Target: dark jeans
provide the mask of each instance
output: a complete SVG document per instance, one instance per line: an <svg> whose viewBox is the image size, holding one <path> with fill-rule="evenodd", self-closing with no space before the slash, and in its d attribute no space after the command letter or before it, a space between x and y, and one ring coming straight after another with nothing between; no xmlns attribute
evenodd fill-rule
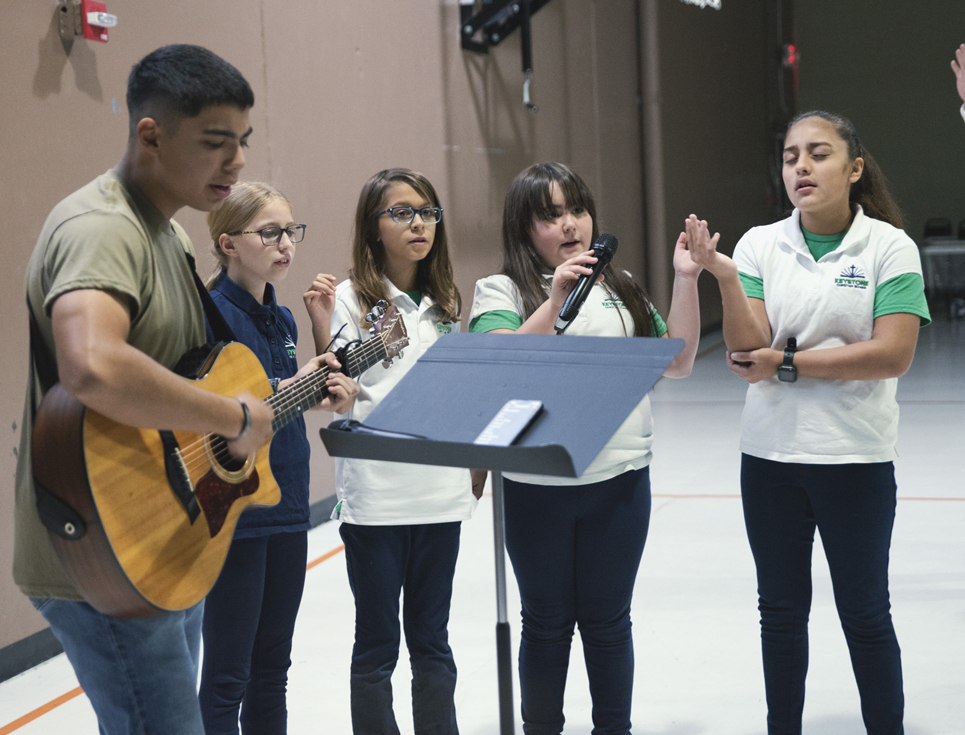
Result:
<svg viewBox="0 0 965 735"><path fill-rule="evenodd" d="M350 681L352 726L355 735L398 735L399 730L394 717L391 678L399 656L400 640L400 592L403 593L402 619L412 672L412 702L415 735L457 735L454 695L456 680L456 668L448 640L448 624L453 579L459 546L460 522L390 526L366 526L341 523L340 532L345 545L348 576L356 605L356 622Z"/></svg>
<svg viewBox="0 0 965 735"><path fill-rule="evenodd" d="M891 617L888 584L889 550L896 506L896 488L893 463L826 465L783 463L743 455L741 481L746 528L757 569L769 735L801 735L808 656L808 621L812 595L811 562L814 531L818 527L831 573L836 606L849 649L860 697L863 719L869 735L901 735L904 699L900 655Z"/></svg>
<svg viewBox="0 0 965 735"><path fill-rule="evenodd" d="M217 583L206 598L202 630L204 647L199 697L206 735L236 735L239 731L239 708L242 733L246 735L282 735L287 732L286 688L294 628L305 580L307 549L307 532L302 531L234 540Z"/></svg>
<svg viewBox="0 0 965 735"><path fill-rule="evenodd" d="M647 535L651 505L649 467L598 483L576 486L540 486L505 480L506 544L520 590L522 606L522 630L518 664L525 735L559 735L564 726L563 702L573 628L579 624L592 701L593 735L624 735L629 733L634 661L630 615L632 592Z"/></svg>

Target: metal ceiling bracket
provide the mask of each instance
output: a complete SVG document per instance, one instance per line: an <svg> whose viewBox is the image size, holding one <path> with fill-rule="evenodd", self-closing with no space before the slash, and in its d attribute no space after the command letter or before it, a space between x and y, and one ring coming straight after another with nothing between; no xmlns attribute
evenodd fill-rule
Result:
<svg viewBox="0 0 965 735"><path fill-rule="evenodd" d="M524 76L523 97L524 108L536 113L538 108L530 99L530 84L533 76L530 17L551 0L463 0L460 4L460 43L463 50L486 55L490 48L497 45L519 27L521 34L522 71Z"/></svg>

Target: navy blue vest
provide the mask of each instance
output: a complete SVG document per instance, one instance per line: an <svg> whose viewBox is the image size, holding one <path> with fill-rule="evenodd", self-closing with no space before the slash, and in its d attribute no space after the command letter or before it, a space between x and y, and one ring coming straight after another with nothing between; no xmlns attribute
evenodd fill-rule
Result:
<svg viewBox="0 0 965 735"><path fill-rule="evenodd" d="M291 310L277 304L272 284L266 284L264 303L260 303L224 274L211 292L212 298L238 340L257 355L269 378L291 378L298 370L296 350L297 329ZM280 531L300 531L309 529L309 498L310 450L304 419L300 417L279 431L272 439L269 459L272 472L281 490L281 501L271 508L250 508L241 515L234 538L250 538ZM208 341L214 342L211 327L207 325Z"/></svg>

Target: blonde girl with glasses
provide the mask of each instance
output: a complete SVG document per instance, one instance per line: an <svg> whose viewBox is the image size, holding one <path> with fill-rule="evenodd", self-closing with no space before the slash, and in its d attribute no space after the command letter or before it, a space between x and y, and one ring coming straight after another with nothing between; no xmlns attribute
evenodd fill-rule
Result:
<svg viewBox="0 0 965 735"><path fill-rule="evenodd" d="M412 706L415 735L455 735L457 731L454 698L456 668L449 644L447 627L461 522L471 517L476 504L468 470L354 459L336 459L337 504L332 517L341 520L340 532L345 545L348 576L356 604L355 642L351 664L351 710L354 735L399 735L393 710L391 680L400 648L400 595L402 599L402 623L412 668ZM371 369L359 378L361 391L348 416L362 422L435 340L459 329L460 297L453 280L443 213L435 189L423 175L404 168L380 171L363 185L356 211L350 279L338 285L332 326L338 345L368 336L364 316L380 298L398 307L408 333L409 345L389 369Z"/></svg>
<svg viewBox="0 0 965 735"><path fill-rule="evenodd" d="M273 507L250 509L241 515L220 577L206 599L203 622L204 657L199 695L206 735L235 735L241 733L285 733L287 719L286 692L292 637L305 579L309 514L309 447L304 420L300 417L278 431L270 447L270 468L281 490L281 500ZM290 200L267 183L245 182L234 185L223 206L208 215L208 223L219 268L208 284L212 297L237 339L257 354L275 390L283 390L294 379L325 362L332 367L340 366L331 353L314 359L300 371L296 359L297 327L291 311L276 301L273 284L286 278L295 258L296 244L304 238L305 226L294 222ZM334 302L334 276L319 273L303 298L312 324L316 355L322 355L329 342L329 324ZM331 395L318 405L325 411L346 412L359 390L353 379L333 371L326 382Z"/></svg>

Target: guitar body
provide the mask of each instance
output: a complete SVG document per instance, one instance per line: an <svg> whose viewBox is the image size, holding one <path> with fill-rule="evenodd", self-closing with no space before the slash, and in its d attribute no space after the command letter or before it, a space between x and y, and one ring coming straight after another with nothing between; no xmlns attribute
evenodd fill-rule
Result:
<svg viewBox="0 0 965 735"><path fill-rule="evenodd" d="M269 466L269 443L243 464L230 461L219 438L187 432L163 432L120 425L74 400L58 385L48 392L38 412L33 437L33 461L35 481L78 512L86 524L86 532L80 540L69 540L51 533L54 546L70 578L88 602L103 613L122 618L139 617L190 607L204 598L219 576L240 514L251 505L275 505L281 497ZM244 344L231 343L212 353L195 384L200 388L231 397L244 390L263 400L272 394L271 386L257 357ZM171 482L171 456L180 456L175 465L186 479L180 497ZM172 453L172 439L178 451Z"/></svg>
<svg viewBox="0 0 965 735"><path fill-rule="evenodd" d="M32 468L42 515L61 563L82 596L99 612L121 618L143 617L188 608L203 599L219 577L240 514L251 505L276 505L282 496L269 467L270 442L243 463L231 459L222 437L184 432L141 429L123 425L85 407L57 384L48 391L38 410L32 437ZM257 356L242 344L234 342L214 348L192 382L204 390L230 397L246 391L273 407L272 431L276 431L325 399L328 368L311 371L275 394ZM354 378L381 362L386 368L408 343L403 319L395 307L380 301L370 313L372 339L353 343L336 352L342 371Z"/></svg>

